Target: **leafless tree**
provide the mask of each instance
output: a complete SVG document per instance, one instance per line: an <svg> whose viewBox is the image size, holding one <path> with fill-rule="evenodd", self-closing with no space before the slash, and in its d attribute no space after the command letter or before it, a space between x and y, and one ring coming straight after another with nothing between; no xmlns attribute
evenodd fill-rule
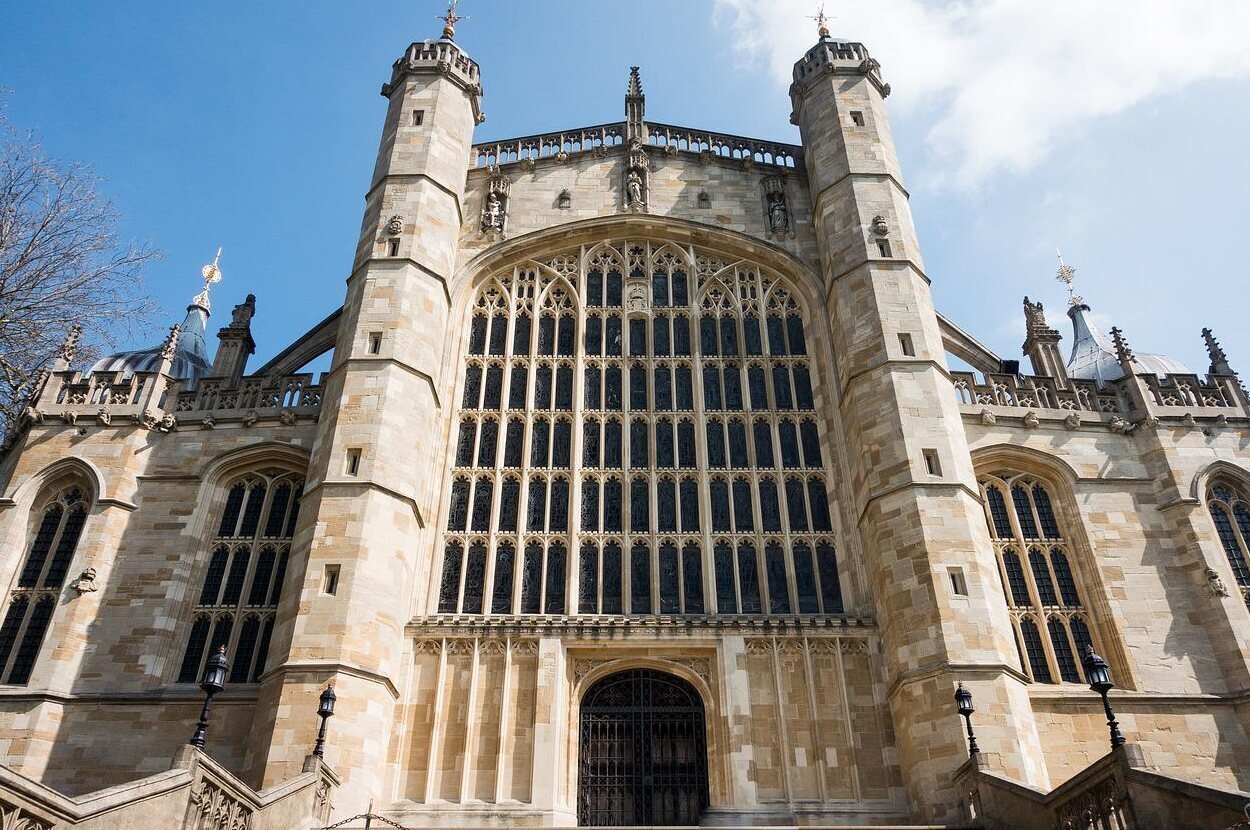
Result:
<svg viewBox="0 0 1250 830"><path fill-rule="evenodd" d="M98 190L99 179L83 165L50 161L32 134L18 132L0 113L0 432L8 433L36 390L41 369L45 369L74 325L83 328L78 356L82 360L149 324L155 305L140 289L141 269L161 256L151 246L120 241L116 208Z"/></svg>

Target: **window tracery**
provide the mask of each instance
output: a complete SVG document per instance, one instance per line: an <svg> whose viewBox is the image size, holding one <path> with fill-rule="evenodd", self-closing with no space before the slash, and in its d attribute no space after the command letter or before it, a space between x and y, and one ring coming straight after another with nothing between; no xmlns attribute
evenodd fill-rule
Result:
<svg viewBox="0 0 1250 830"><path fill-rule="evenodd" d="M457 443L454 448L438 606L439 613L722 614L843 613L824 463L801 306L777 277L748 262L732 262L665 244L637 242L594 246L544 262L528 262L482 286L472 304Z"/></svg>
<svg viewBox="0 0 1250 830"><path fill-rule="evenodd" d="M982 478L980 483L986 507L986 518L997 554L1001 581L1015 630L1022 668L1037 683L1083 683L1081 657L1087 645L1093 644L1088 610L1082 601L1070 540L1063 531L1048 487L1030 476L1004 472Z"/></svg>
<svg viewBox="0 0 1250 830"><path fill-rule="evenodd" d="M69 484L46 494L37 503L32 515L33 533L3 620L0 624L0 683L23 686L29 682L72 562L89 510L88 490L77 484Z"/></svg>
<svg viewBox="0 0 1250 830"><path fill-rule="evenodd" d="M1250 608L1250 538L1250 502L1244 496L1243 489L1224 479L1216 480L1207 490L1207 503L1220 543L1247 608Z"/></svg>
<svg viewBox="0 0 1250 830"><path fill-rule="evenodd" d="M232 683L256 682L264 671L280 595L287 568L303 484L300 476L276 470L246 474L231 481L225 489L226 497L212 541L177 681L192 684L201 677L206 659L224 644L230 656L231 669L228 680ZM458 520L468 522L470 479L456 479ZM474 502L474 524L478 523L479 504L490 496L477 496Z"/></svg>

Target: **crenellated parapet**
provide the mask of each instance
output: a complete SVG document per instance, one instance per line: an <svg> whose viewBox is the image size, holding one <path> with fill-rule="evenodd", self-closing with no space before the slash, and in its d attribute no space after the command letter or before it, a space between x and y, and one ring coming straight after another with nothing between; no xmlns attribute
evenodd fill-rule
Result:
<svg viewBox="0 0 1250 830"><path fill-rule="evenodd" d="M479 66L450 39L420 41L412 43L394 64L390 81L381 87L381 96L389 98L408 76L431 73L443 75L465 91L469 96L475 123L481 123L486 119L481 110L483 91L481 83Z"/></svg>
<svg viewBox="0 0 1250 830"><path fill-rule="evenodd" d="M798 125L801 105L809 89L825 75L856 75L866 77L884 99L890 94L891 88L882 78L880 64L871 57L863 43L840 41L825 36L795 64L790 94L793 106L791 122Z"/></svg>

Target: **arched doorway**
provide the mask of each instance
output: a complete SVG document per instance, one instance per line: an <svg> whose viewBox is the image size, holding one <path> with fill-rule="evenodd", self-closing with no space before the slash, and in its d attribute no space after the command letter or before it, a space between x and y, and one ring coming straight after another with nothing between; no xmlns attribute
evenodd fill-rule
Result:
<svg viewBox="0 0 1250 830"><path fill-rule="evenodd" d="M689 683L672 675L648 669L636 669L613 674L595 683L586 693L580 707L578 805L580 826L625 825L695 825L708 802L707 748L704 711L699 694Z"/></svg>

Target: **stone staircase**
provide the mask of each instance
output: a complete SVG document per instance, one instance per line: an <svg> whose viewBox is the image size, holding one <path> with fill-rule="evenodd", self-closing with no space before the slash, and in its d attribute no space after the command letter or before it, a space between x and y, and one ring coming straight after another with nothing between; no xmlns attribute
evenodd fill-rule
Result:
<svg viewBox="0 0 1250 830"><path fill-rule="evenodd" d="M198 749L187 746L180 749L168 771L78 797L69 797L0 765L0 827L4 830L197 830L312 830L326 826L332 809L331 796L340 783L338 777L318 759L309 756L300 774L270 789L257 793Z"/></svg>

